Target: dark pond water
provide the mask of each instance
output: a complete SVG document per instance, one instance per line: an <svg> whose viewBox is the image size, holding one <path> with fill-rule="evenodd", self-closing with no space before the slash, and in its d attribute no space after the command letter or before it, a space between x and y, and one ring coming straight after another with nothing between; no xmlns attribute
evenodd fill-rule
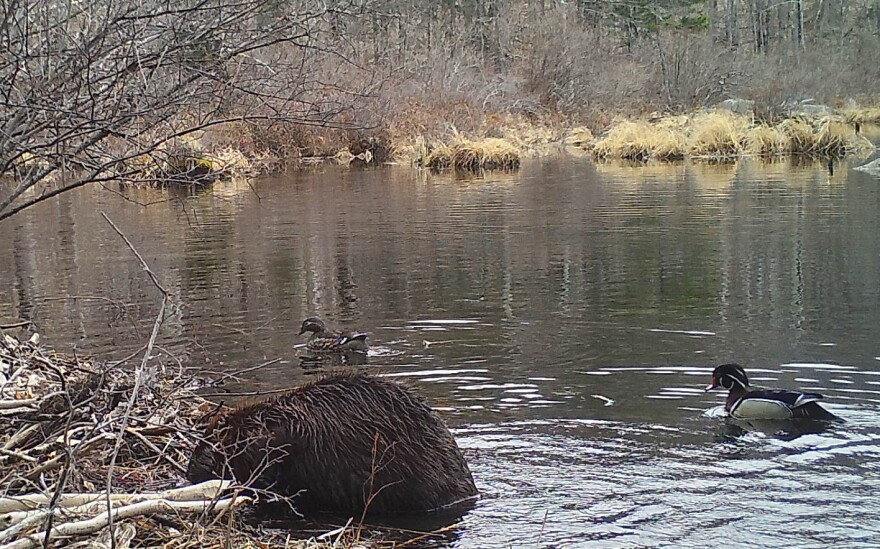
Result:
<svg viewBox="0 0 880 549"><path fill-rule="evenodd" d="M211 193L182 198L151 190L83 189L0 224L0 316L30 318L51 345L106 356L123 356L147 338L159 297L124 244L100 216L102 210L126 233L176 298L173 314L162 327L161 348L190 366L225 372L282 359L247 374L235 389L276 388L309 379L297 361L298 325L313 313L337 325L368 330L373 344L368 367L415 384L445 416L465 450L484 497L440 547L877 547L880 535L880 181L840 165L831 176L823 164L803 163L626 167L570 159L527 162L520 172L466 179L425 175L405 168L347 171L331 168L243 185L221 184ZM703 392L713 365L731 360L745 364L757 384L821 391L845 424L804 436L737 429L718 413L724 394Z"/></svg>

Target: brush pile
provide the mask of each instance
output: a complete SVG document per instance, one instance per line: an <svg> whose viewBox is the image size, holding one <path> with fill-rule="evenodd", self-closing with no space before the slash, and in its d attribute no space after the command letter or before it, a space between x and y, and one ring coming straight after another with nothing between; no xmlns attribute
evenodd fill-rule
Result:
<svg viewBox="0 0 880 549"><path fill-rule="evenodd" d="M258 531L241 521L234 511L251 500L228 481L212 481L189 487L184 479L186 461L202 429L198 421L217 406L195 395L198 380L159 365L137 369L119 364L99 365L87 360L59 355L40 346L36 336L25 342L0 333L0 549L24 549L40 547L262 547L328 547L316 540L290 543L285 532Z"/></svg>

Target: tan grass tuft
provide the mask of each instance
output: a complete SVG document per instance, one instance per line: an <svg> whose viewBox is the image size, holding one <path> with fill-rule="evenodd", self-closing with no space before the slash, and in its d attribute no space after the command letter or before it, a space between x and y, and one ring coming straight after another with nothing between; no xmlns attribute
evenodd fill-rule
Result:
<svg viewBox="0 0 880 549"><path fill-rule="evenodd" d="M593 154L599 158L618 158L641 161L647 161L651 154L651 146L649 136L653 131L652 127L644 122L623 121L612 127L605 137L598 140L593 148Z"/></svg>
<svg viewBox="0 0 880 549"><path fill-rule="evenodd" d="M649 124L643 121L639 122L625 121L613 127L605 137L596 142L593 148L593 154L598 158L618 158L637 161L646 161L652 158L664 160L682 159L686 155L683 133L670 127Z"/></svg>
<svg viewBox="0 0 880 549"><path fill-rule="evenodd" d="M737 156L742 149L739 137L742 130L746 128L748 123L745 117L737 117L730 113L716 112L699 115L692 120L688 149L692 156L714 158L731 158Z"/></svg>
<svg viewBox="0 0 880 549"><path fill-rule="evenodd" d="M565 144L578 147L585 149L590 149L595 141L595 137L589 128L580 126L571 129L565 139Z"/></svg>
<svg viewBox="0 0 880 549"><path fill-rule="evenodd" d="M744 136L743 143L744 152L751 155L766 156L776 156L785 154L789 151L790 143L790 139L788 135L778 127L772 127L764 124L760 124L747 130Z"/></svg>
<svg viewBox="0 0 880 549"><path fill-rule="evenodd" d="M864 137L857 133L853 125L836 117L825 117L809 123L801 119L792 119L784 121L778 126L789 138L789 153L798 154L837 157L873 149L873 145Z"/></svg>
<svg viewBox="0 0 880 549"><path fill-rule="evenodd" d="M425 166L434 169L454 169L472 171L504 169L517 169L520 164L520 154L517 148L508 140L497 138L489 138L478 140L471 140L459 137L457 142L451 145L442 145L429 152L424 162Z"/></svg>
<svg viewBox="0 0 880 549"><path fill-rule="evenodd" d="M841 114L846 122L852 124L880 124L880 107L856 107L852 108L841 110Z"/></svg>
<svg viewBox="0 0 880 549"><path fill-rule="evenodd" d="M788 119L780 123L777 128L781 131L789 138L789 152L797 154L808 154L812 152L815 140L815 135L811 125L800 119Z"/></svg>

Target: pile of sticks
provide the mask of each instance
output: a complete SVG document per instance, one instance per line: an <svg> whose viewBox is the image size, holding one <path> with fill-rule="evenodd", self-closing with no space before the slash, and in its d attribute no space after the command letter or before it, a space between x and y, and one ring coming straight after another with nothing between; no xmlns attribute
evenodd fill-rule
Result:
<svg viewBox="0 0 880 549"><path fill-rule="evenodd" d="M215 406L193 394L197 382L182 371L131 370L114 365L98 366L90 362L56 354L40 347L37 336L22 342L8 335L0 335L0 549L65 546L88 539L91 547L120 547L161 544L186 545L186 532L193 533L192 546L205 546L206 528L249 500L227 481L213 481L183 488L186 461L199 434L198 421ZM136 384L135 374L148 378Z"/></svg>

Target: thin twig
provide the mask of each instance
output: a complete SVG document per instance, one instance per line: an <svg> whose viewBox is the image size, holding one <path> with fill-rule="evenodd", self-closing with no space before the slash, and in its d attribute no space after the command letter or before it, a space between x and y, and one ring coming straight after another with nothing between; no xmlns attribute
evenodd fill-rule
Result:
<svg viewBox="0 0 880 549"><path fill-rule="evenodd" d="M215 393L199 393L199 396L204 398L217 397L246 397L270 395L288 392L292 389L289 388L261 391L239 392L229 392L225 393L221 392Z"/></svg>
<svg viewBox="0 0 880 549"><path fill-rule="evenodd" d="M111 549L115 549L116 543L113 533L113 520L114 516L111 510L110 493L111 495L113 472L122 443L124 433L128 426L131 413L142 385L146 376L147 363L151 357L153 347L157 338L159 329L163 321L166 307L169 301L170 295L161 283L140 254L129 240L104 212L100 212L104 218L124 241L140 262L155 286L159 289L163 296L158 313L156 317L150 337L144 352L142 360L136 371L135 383L125 410L108 467L106 482L107 506L107 518L110 534ZM51 530L47 529L47 539Z"/></svg>
<svg viewBox="0 0 880 549"><path fill-rule="evenodd" d="M212 381L210 385L220 385L228 379L266 367L281 361L282 360L279 358L274 359L255 366L239 370L223 374L220 378Z"/></svg>
<svg viewBox="0 0 880 549"><path fill-rule="evenodd" d="M0 324L0 330L5 329L10 329L22 327L29 325L32 322L28 320L23 320L21 321L3 324Z"/></svg>

